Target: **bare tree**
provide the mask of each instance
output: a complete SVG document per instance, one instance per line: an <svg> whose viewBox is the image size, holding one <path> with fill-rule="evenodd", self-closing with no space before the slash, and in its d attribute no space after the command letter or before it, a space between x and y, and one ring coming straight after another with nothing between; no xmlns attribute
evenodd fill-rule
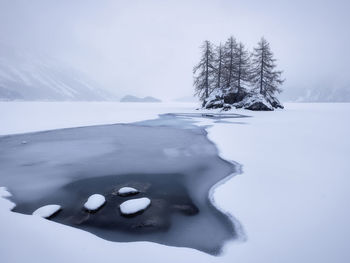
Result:
<svg viewBox="0 0 350 263"><path fill-rule="evenodd" d="M214 65L215 69L214 80L215 84L214 88L218 90L222 90L223 89L223 85L224 61L224 51L222 46L220 42L220 45L215 48L215 54Z"/></svg>
<svg viewBox="0 0 350 263"><path fill-rule="evenodd" d="M235 57L234 61L235 65L234 68L236 72L233 74L235 77L235 84L237 92L240 93L243 91L244 87L248 85L250 81L250 66L251 68L250 60L250 56L244 45L240 42L236 47L234 53L234 57Z"/></svg>
<svg viewBox="0 0 350 263"><path fill-rule="evenodd" d="M234 86L235 88L234 82L236 77L235 76L236 69L235 68L235 51L237 47L237 43L235 38L232 35L226 42L224 46L224 64L223 79L225 87L225 92L230 92L234 91Z"/></svg>
<svg viewBox="0 0 350 263"><path fill-rule="evenodd" d="M269 96L273 96L276 92L280 93L282 91L279 87L284 81L281 77L282 71L275 70L276 66L272 51L271 51L269 43L262 37L252 55L252 61L251 80L253 85L256 90L265 97Z"/></svg>
<svg viewBox="0 0 350 263"><path fill-rule="evenodd" d="M213 46L210 41L206 40L201 47L202 53L201 59L199 63L193 68L194 79L195 93L203 102L207 98L214 88L214 70L215 72L214 63L214 57Z"/></svg>

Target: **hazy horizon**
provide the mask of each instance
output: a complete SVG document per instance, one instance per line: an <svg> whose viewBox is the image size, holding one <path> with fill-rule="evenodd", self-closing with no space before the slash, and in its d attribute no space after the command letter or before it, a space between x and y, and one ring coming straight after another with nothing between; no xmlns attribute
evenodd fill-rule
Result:
<svg viewBox="0 0 350 263"><path fill-rule="evenodd" d="M120 97L129 94L139 96L152 96L167 100L193 95L192 78L192 69L200 55L199 47L206 38L215 43L224 42L231 34L244 43L251 50L263 35L268 40L277 60L279 69L284 70L285 83L283 87L287 94L292 94L310 86L319 86L326 89L337 85L349 87L350 77L347 73L350 54L347 49L350 43L350 34L346 27L350 22L347 12L350 8L349 1L263 1L201 1L197 0L185 1L131 1L127 2L115 1L53 1L35 0L31 1L15 0L11 1L1 0L0 5L0 41L14 48L33 49L50 55L82 71L106 89Z"/></svg>

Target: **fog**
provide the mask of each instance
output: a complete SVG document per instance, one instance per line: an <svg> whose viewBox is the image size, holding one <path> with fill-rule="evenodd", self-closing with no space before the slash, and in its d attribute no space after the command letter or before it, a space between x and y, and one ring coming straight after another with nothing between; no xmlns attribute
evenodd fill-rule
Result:
<svg viewBox="0 0 350 263"><path fill-rule="evenodd" d="M205 38L216 43L223 42L231 35L244 42L250 50L263 35L267 38L278 61L279 68L283 70L286 81L283 88L289 93L294 93L308 86L321 85L319 86L349 85L350 79L347 63L350 59L350 34L348 28L350 21L348 14L350 7L350 1L315 1L261 1L257 0L243 1L205 1L201 0L181 1L99 1L78 0L74 1L64 0L58 1L36 0L0 0L0 41L14 48L22 48L44 52L65 62L86 73L103 87L119 96L130 94L141 96L149 95L167 99L193 95L192 78L192 68L199 58L199 47Z"/></svg>

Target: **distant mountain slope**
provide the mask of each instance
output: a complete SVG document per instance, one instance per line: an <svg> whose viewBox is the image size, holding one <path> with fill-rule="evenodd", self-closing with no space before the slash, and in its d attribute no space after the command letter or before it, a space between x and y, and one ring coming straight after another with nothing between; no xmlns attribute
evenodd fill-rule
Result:
<svg viewBox="0 0 350 263"><path fill-rule="evenodd" d="M320 88L308 89L305 93L304 95L300 96L296 99L296 101L305 102L350 102L350 86L349 88L343 87L338 87L336 88Z"/></svg>
<svg viewBox="0 0 350 263"><path fill-rule="evenodd" d="M142 98L140 98L135 96L129 95L127 95L123 97L120 101L121 102L160 102L162 101L158 99L153 97L149 96Z"/></svg>
<svg viewBox="0 0 350 263"><path fill-rule="evenodd" d="M92 101L109 100L114 97L107 92L97 87L95 83L81 73L57 61L52 58L30 52L26 52L22 50L15 50L4 45L0 44L0 100L51 100L56 101L65 100Z"/></svg>
<svg viewBox="0 0 350 263"><path fill-rule="evenodd" d="M287 89L280 95L284 101L305 102L350 102L350 85L340 84L324 84L320 85L309 85L312 87L298 87Z"/></svg>

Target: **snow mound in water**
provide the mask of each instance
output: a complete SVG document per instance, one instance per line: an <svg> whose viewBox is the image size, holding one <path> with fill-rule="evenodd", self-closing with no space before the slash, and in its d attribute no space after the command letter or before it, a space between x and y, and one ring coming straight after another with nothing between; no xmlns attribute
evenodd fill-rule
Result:
<svg viewBox="0 0 350 263"><path fill-rule="evenodd" d="M120 210L122 214L127 215L129 215L137 213L146 209L151 204L151 200L149 198L143 197L144 198L133 199L123 202L120 206Z"/></svg>
<svg viewBox="0 0 350 263"><path fill-rule="evenodd" d="M100 194L94 194L90 196L85 204L84 203L84 208L85 208L90 211L95 211L99 209L100 207L104 205L106 201L104 196Z"/></svg>
<svg viewBox="0 0 350 263"><path fill-rule="evenodd" d="M136 189L131 187L123 187L118 190L118 195L122 196L126 196L136 194L140 192Z"/></svg>
<svg viewBox="0 0 350 263"><path fill-rule="evenodd" d="M47 205L42 207L41 207L34 211L33 214L33 215L45 218L49 218L50 217L56 213L60 210L61 210L61 206L59 205Z"/></svg>

